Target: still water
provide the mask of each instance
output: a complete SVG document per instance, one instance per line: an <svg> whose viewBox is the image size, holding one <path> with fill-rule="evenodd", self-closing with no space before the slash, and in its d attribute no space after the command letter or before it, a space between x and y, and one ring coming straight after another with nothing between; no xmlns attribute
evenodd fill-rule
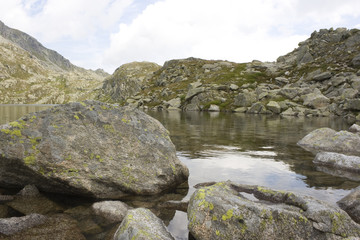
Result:
<svg viewBox="0 0 360 240"><path fill-rule="evenodd" d="M328 127L338 130L345 130L349 128L349 123L339 118L304 118L224 113L161 111L163 112L146 112L160 121L170 132L172 140L176 146L178 158L187 165L190 171L189 184L189 191L180 196L184 200L188 200L194 191L193 185L202 182L231 180L239 183L265 186L275 189L292 191L296 193L309 195L328 202L334 204L344 196L353 188L357 187L360 183L341 177L337 177L318 170L312 162L314 155L297 146L296 143L309 132L320 127ZM167 215L160 215L168 226L168 228L177 239L188 239L186 212L177 211ZM17 119L28 112L38 111L48 107L43 105L0 105L0 124ZM144 206L137 202L129 200L129 204L135 206ZM178 196L176 200L181 200Z"/></svg>

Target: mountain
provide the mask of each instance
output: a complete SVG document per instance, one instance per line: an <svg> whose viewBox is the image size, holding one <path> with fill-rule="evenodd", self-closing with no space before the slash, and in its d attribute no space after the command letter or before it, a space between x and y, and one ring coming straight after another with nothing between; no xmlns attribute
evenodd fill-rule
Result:
<svg viewBox="0 0 360 240"><path fill-rule="evenodd" d="M111 82L105 80L101 96L103 100L147 108L207 111L226 111L269 114L280 114L284 116L326 116L333 115L344 116L353 120L360 119L360 30L356 29L349 30L344 28L337 29L322 29L311 34L310 38L300 43L298 47L291 52L278 58L276 62L268 62L254 61L247 63L237 63L219 60L207 60L192 58L167 61L161 68L150 74L144 72L145 81L138 81L135 89L141 89L129 95L114 94L118 86L128 86L126 77L117 78L113 74ZM127 64L119 68L126 73Z"/></svg>
<svg viewBox="0 0 360 240"><path fill-rule="evenodd" d="M63 103L71 101L78 101L90 98L94 98L98 94L96 89L100 89L107 74L103 71L99 70L95 71L83 69L72 64L65 58L55 51L46 48L34 38L18 30L7 27L4 23L0 21L0 103L37 103L41 104L48 103Z"/></svg>

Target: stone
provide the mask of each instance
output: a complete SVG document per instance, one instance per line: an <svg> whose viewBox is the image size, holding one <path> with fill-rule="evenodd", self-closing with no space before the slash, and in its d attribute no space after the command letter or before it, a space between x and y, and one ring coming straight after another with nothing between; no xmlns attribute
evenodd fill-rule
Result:
<svg viewBox="0 0 360 240"><path fill-rule="evenodd" d="M238 113L243 113L247 112L248 108L246 107L240 107L242 108L237 108L232 111Z"/></svg>
<svg viewBox="0 0 360 240"><path fill-rule="evenodd" d="M351 110L360 111L360 99L358 98L356 99L346 99L346 101L344 107L346 109Z"/></svg>
<svg viewBox="0 0 360 240"><path fill-rule="evenodd" d="M95 101L86 101L81 103L71 103L54 107L37 113L33 113L11 123L5 128L0 131L0 185L7 187L22 187L28 184L34 184L41 191L100 198L115 199L130 195L150 195L160 193L186 181L188 177L188 169L176 156L175 146L171 141L167 130L156 120L137 109L126 107L119 107Z"/></svg>
<svg viewBox="0 0 360 240"><path fill-rule="evenodd" d="M281 113L280 115L283 116L297 116L298 113L293 110L292 108L288 108L288 109Z"/></svg>
<svg viewBox="0 0 360 240"><path fill-rule="evenodd" d="M327 107L330 103L330 99L325 96L317 89L312 93L307 94L303 96L302 95L303 103L305 106L317 109Z"/></svg>
<svg viewBox="0 0 360 240"><path fill-rule="evenodd" d="M323 81L331 78L332 76L331 72L324 72L319 74L318 74L313 77L312 80L317 81Z"/></svg>
<svg viewBox="0 0 360 240"><path fill-rule="evenodd" d="M17 195L33 197L35 196L39 196L40 194L39 190L37 189L35 185L27 185L18 193L17 194Z"/></svg>
<svg viewBox="0 0 360 240"><path fill-rule="evenodd" d="M239 88L239 86L235 84L230 84L230 90L235 91L237 91Z"/></svg>
<svg viewBox="0 0 360 240"><path fill-rule="evenodd" d="M263 104L259 103L254 103L247 112L247 113L254 114L258 114L263 113L267 110L266 109Z"/></svg>
<svg viewBox="0 0 360 240"><path fill-rule="evenodd" d="M352 59L351 64L352 62L352 66L356 67L360 67L360 54L356 56Z"/></svg>
<svg viewBox="0 0 360 240"><path fill-rule="evenodd" d="M181 106L181 99L179 98L175 98L173 99L172 99L166 102L169 106L169 107L180 108Z"/></svg>
<svg viewBox="0 0 360 240"><path fill-rule="evenodd" d="M44 216L39 214L32 214L26 216L20 217L4 218L0 219L0 233L6 235L12 235L21 231L23 231L26 229L31 228L38 225L44 224L47 218L47 217Z"/></svg>
<svg viewBox="0 0 360 240"><path fill-rule="evenodd" d="M234 101L234 105L240 107L249 107L254 103L256 102L256 94L253 92L248 92L246 93L240 93L236 96Z"/></svg>
<svg viewBox="0 0 360 240"><path fill-rule="evenodd" d="M360 226L353 221L346 212L339 208L307 196L298 195L294 193L283 191L278 191L259 186L242 185L228 181L229 182L221 182L201 187L194 192L191 197L188 209L188 227L191 234L197 239L325 239L340 239L343 237L360 237Z"/></svg>
<svg viewBox="0 0 360 240"><path fill-rule="evenodd" d="M349 194L337 202L340 208L347 212L352 218L352 219L358 223L360 223L360 187L356 187L358 188L353 189Z"/></svg>
<svg viewBox="0 0 360 240"><path fill-rule="evenodd" d="M3 218L7 218L9 214L9 207L5 205L0 205L0 219Z"/></svg>
<svg viewBox="0 0 360 240"><path fill-rule="evenodd" d="M278 85L282 86L290 82L289 81L287 78L283 77L277 77L276 76L275 81Z"/></svg>
<svg viewBox="0 0 360 240"><path fill-rule="evenodd" d="M127 212L130 207L126 204L120 201L104 201L100 202L97 202L92 205L93 210L96 215L100 216L108 222L112 223L121 222L124 218Z"/></svg>
<svg viewBox="0 0 360 240"><path fill-rule="evenodd" d="M114 240L121 240L136 239L143 240L154 239L171 240L175 240L167 230L163 222L153 214L150 210L142 208L138 208L133 210L129 210L123 221L116 232L114 236Z"/></svg>
<svg viewBox="0 0 360 240"><path fill-rule="evenodd" d="M308 134L296 144L308 150L313 151L319 151L336 152L349 154L360 155L360 136L356 134L345 131L341 131L337 132L335 130L328 128L320 128L313 131Z"/></svg>
<svg viewBox="0 0 360 240"><path fill-rule="evenodd" d="M317 153L313 162L318 165L321 165L333 168L357 173L360 173L360 157L354 156L350 156L338 153L330 152L320 152L318 153Z"/></svg>
<svg viewBox="0 0 360 240"><path fill-rule="evenodd" d="M300 91L300 89L298 88L285 88L287 87L283 88L279 91L279 94L289 99L292 99L299 95Z"/></svg>
<svg viewBox="0 0 360 240"><path fill-rule="evenodd" d="M220 111L220 107L218 105L212 104L211 104L208 110L208 111L213 112L219 112Z"/></svg>
<svg viewBox="0 0 360 240"><path fill-rule="evenodd" d="M202 86L202 85L201 81L195 81L197 82L190 83L188 88L190 89L188 90L198 88Z"/></svg>
<svg viewBox="0 0 360 240"><path fill-rule="evenodd" d="M199 111L199 106L196 104L191 103L191 104L186 105L186 106L184 110L187 111Z"/></svg>
<svg viewBox="0 0 360 240"><path fill-rule="evenodd" d="M279 104L278 103L274 101L270 101L266 106L267 109L276 114L279 114L281 112L281 108Z"/></svg>
<svg viewBox="0 0 360 240"><path fill-rule="evenodd" d="M353 124L349 129L350 132L356 133L360 133L360 126L356 124Z"/></svg>
<svg viewBox="0 0 360 240"><path fill-rule="evenodd" d="M28 195L24 195L16 196L16 198L12 201L6 204L9 206L13 209L25 215L30 215L28 214L36 213L44 215L58 213L64 211L63 207L48 198L44 196L39 194L39 195L32 196Z"/></svg>
<svg viewBox="0 0 360 240"><path fill-rule="evenodd" d="M186 95L185 99L186 101L201 93L205 91L205 88L203 87L199 87L197 88L193 88L189 89Z"/></svg>

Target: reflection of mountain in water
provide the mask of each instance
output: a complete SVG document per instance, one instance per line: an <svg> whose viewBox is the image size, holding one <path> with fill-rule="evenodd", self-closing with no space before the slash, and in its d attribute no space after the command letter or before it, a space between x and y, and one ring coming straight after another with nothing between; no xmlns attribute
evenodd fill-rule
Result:
<svg viewBox="0 0 360 240"><path fill-rule="evenodd" d="M250 156L255 154L258 157L270 158L276 161L282 162L289 166L290 170L300 175L305 176L303 180L309 187L330 187L342 189L349 189L357 186L358 183L350 181L344 178L333 176L316 170L315 166L312 162L314 155L295 145L301 138L314 129L322 127L329 127L337 130L346 129L350 126L341 119L331 118L282 118L278 116L215 113L181 112L173 111L167 112L147 112L164 124L166 128L170 131L172 140L176 146L177 150L191 159L204 158L217 155L212 152L223 146L233 147L233 151L237 151L241 154Z"/></svg>

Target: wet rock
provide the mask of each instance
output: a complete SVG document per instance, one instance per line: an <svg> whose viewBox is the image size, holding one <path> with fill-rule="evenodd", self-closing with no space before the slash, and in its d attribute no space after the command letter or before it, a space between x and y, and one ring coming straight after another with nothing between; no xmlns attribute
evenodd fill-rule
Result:
<svg viewBox="0 0 360 240"><path fill-rule="evenodd" d="M33 214L26 216L22 217L18 217L6 218L0 219L0 233L6 235L12 235L26 229L34 227L34 226L44 224L47 218L47 217L44 216L39 214Z"/></svg>
<svg viewBox="0 0 360 240"><path fill-rule="evenodd" d="M170 239L172 240L174 239L171 235L167 230L163 222L153 214L150 210L142 208L137 208L139 209L129 210L123 221L114 236L114 240L120 240L135 239L147 240L152 238L156 235L156 239L161 239L166 240Z"/></svg>
<svg viewBox="0 0 360 240"><path fill-rule="evenodd" d="M360 126L356 124L353 124L349 129L350 132L356 133L360 133Z"/></svg>
<svg viewBox="0 0 360 240"><path fill-rule="evenodd" d="M338 153L328 152L321 152L316 155L314 161L312 161L316 164L323 165L328 167L332 167L336 169L346 170L347 171L360 173L360 157L354 156L350 156Z"/></svg>
<svg viewBox="0 0 360 240"><path fill-rule="evenodd" d="M359 237L360 226L357 224L341 209L310 197L300 196L290 192L278 191L262 187L237 184L230 182L221 182L214 185L201 188L195 191L190 200L188 211L189 229L192 235L197 239L308 239L341 239L344 237Z"/></svg>
<svg viewBox="0 0 360 240"><path fill-rule="evenodd" d="M308 150L313 151L319 151L336 152L350 154L360 155L360 136L356 134L345 131L341 131L337 132L329 128L321 128L313 131L308 134L296 144Z"/></svg>
<svg viewBox="0 0 360 240"><path fill-rule="evenodd" d="M103 202L98 202L93 204L92 207L93 210L96 215L100 216L107 221L111 223L121 222L124 218L127 212L130 208L128 205L120 201L101 201Z"/></svg>
<svg viewBox="0 0 360 240"><path fill-rule="evenodd" d="M352 217L352 219L358 223L360 223L360 187L356 187L358 188L353 189L349 194L337 202L338 205Z"/></svg>
<svg viewBox="0 0 360 240"><path fill-rule="evenodd" d="M176 186L187 180L188 176L188 168L177 159L175 147L171 141L167 130L156 120L138 110L126 107L122 108L94 101L88 101L81 103L74 103L59 105L47 110L28 115L17 121L10 123L10 127L0 130L0 185L11 187L34 184L42 191L53 192L101 198L118 198L128 195L147 195L156 194Z"/></svg>

